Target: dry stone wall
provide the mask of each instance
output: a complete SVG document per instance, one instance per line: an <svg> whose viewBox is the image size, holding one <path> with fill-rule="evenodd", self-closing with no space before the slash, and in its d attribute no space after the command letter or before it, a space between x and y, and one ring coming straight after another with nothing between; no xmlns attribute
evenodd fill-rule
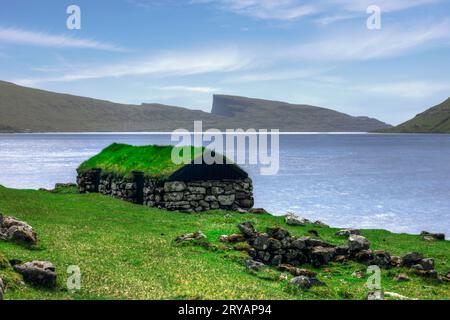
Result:
<svg viewBox="0 0 450 320"><path fill-rule="evenodd" d="M254 204L252 180L248 178L240 180L227 180L191 181L187 182L181 181L168 181L145 177L140 173L136 173L130 177L122 177L111 174L103 174L98 170L92 170L87 172L79 173L77 180L79 193L97 192L127 201L152 207L156 207L169 210L175 210L187 212L197 212L217 209L234 210L238 208L247 209L252 208Z"/></svg>

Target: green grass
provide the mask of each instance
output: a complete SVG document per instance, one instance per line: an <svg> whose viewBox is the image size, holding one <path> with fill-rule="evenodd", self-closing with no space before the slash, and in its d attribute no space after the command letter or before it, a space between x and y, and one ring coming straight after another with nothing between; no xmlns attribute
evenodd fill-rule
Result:
<svg viewBox="0 0 450 320"><path fill-rule="evenodd" d="M84 172L90 169L99 168L105 173L112 173L123 176L128 176L133 171L141 171L148 176L165 178L170 175L186 164L175 164L172 160L172 153L183 156L185 152L190 152L191 161L202 154L203 148L187 147L160 146L156 145L142 146L134 146L114 143L106 148L95 156L82 163L78 169L79 172Z"/></svg>
<svg viewBox="0 0 450 320"><path fill-rule="evenodd" d="M233 213L227 219L221 211L198 214L186 214L159 210L135 205L97 194L51 193L43 191L15 190L0 187L0 211L7 215L13 215L30 223L37 232L40 240L38 248L27 248L14 243L0 242L0 255L25 261L38 259L52 261L56 266L58 274L58 290L37 289L21 283L19 276L8 268L0 270L0 276L9 284L5 299L363 299L367 293L366 278L358 279L352 276L353 271L365 270L366 266L355 263L344 265L333 264L326 268L316 269L319 278L327 283L327 287L315 288L305 292L290 289L286 280L278 279L281 273L272 267L256 273L247 272L242 262L246 259L246 254L218 242L218 236L237 232L236 224L246 221L253 221L259 230L278 225L288 229L293 235L306 235L309 229L315 228L324 240L339 244L346 241L333 235L337 229L308 226L302 227L286 227L282 217ZM369 239L374 249L388 249L394 256L416 250L436 260L437 269L441 274L450 270L450 242L424 242L416 235L396 234L381 230L364 230L363 234ZM384 290L398 293L412 298L427 299L450 299L450 285L410 275L411 281L404 283L397 283L392 280L394 275L408 270L392 269L383 271L382 282ZM173 240L177 235L200 230L206 234L211 247L207 248L193 245L176 245ZM82 271L81 292L70 293L65 288L68 275L66 271L69 265L78 265Z"/></svg>

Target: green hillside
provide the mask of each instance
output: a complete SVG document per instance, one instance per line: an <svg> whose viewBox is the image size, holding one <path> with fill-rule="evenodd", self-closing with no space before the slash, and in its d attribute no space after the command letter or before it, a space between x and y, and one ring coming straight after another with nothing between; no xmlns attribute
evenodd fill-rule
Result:
<svg viewBox="0 0 450 320"><path fill-rule="evenodd" d="M363 277L355 277L354 272L367 270L367 266L351 261L345 264L334 263L324 268L307 268L318 273L317 277L326 283L326 287L316 287L306 291L292 291L287 284L293 276L281 277L282 273L272 266L257 272L247 271L243 262L249 257L246 252L236 250L240 244L222 244L218 239L221 234L238 233L237 224L251 220L259 231L267 227L280 226L287 229L294 235L308 235L308 230L315 229L323 240L337 244L345 243L345 239L335 236L336 229L311 225L301 226L286 226L283 218L264 214L260 215L218 211L199 214L187 214L160 210L137 205L97 194L77 194L64 189L62 193L52 193L44 191L16 190L0 187L0 211L5 215L11 215L30 223L39 236L38 247L29 248L13 243L0 241L0 261L5 257L24 261L47 260L54 263L58 274L57 289L53 290L41 289L22 283L20 276L9 268L0 267L0 276L7 285L4 299L252 299L365 299L367 292L366 284L368 275L363 273ZM369 239L372 248L389 250L394 256L416 251L435 259L437 271L442 274L450 270L450 241L425 242L415 235L397 234L382 230L362 230L363 235ZM382 271L382 285L384 290L419 299L450 299L450 285L417 276L402 268ZM72 265L80 266L81 273L81 291L71 293L66 288L67 268ZM177 235L202 230L208 239L200 245L190 244L181 245L174 242ZM407 273L411 281L397 282L392 279L399 273Z"/></svg>
<svg viewBox="0 0 450 320"><path fill-rule="evenodd" d="M406 122L395 127L381 130L377 132L396 133L450 133L450 98L438 105L429 109L410 120Z"/></svg>

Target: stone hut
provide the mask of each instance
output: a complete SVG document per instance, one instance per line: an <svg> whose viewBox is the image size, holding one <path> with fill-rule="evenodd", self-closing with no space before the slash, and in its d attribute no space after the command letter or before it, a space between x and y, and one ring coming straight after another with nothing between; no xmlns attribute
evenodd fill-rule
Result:
<svg viewBox="0 0 450 320"><path fill-rule="evenodd" d="M247 173L237 165L223 161L223 164L206 164L203 160L198 164L195 160L188 164L177 165L172 162L171 157L174 146L147 146L137 147L121 144L113 144L105 149L99 154L83 163L78 169L77 185L80 193L100 193L138 204L170 210L176 210L186 212L197 212L215 209L234 210L238 208L247 209L252 208L254 203L252 182ZM195 159L202 156L204 149L191 147L191 153Z"/></svg>

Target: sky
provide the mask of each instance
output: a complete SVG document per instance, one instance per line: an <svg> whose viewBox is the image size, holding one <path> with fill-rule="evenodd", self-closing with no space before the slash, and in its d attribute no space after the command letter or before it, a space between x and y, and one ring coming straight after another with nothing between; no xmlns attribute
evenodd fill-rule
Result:
<svg viewBox="0 0 450 320"><path fill-rule="evenodd" d="M21 0L9 1L1 0L0 7L0 79L31 87L131 104L160 103L210 111L213 94L228 94L326 107L356 116L370 116L392 124L398 124L450 97L450 1L446 0L168 0ZM73 4L80 8L80 29L69 29L67 8ZM374 4L380 11L380 28L367 28L374 11L367 9Z"/></svg>

